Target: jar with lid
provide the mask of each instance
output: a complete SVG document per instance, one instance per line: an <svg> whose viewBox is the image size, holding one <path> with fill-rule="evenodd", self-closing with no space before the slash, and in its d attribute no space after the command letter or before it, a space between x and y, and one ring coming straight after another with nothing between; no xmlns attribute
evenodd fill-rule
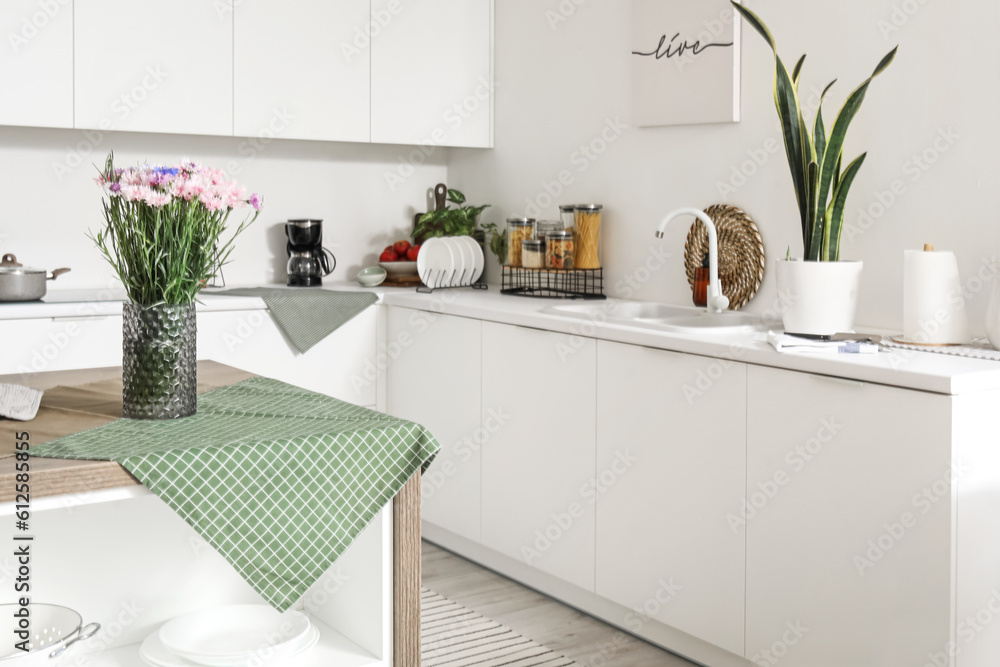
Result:
<svg viewBox="0 0 1000 667"><path fill-rule="evenodd" d="M545 241L537 239L527 239L522 242L522 268L539 269L545 268Z"/></svg>
<svg viewBox="0 0 1000 667"><path fill-rule="evenodd" d="M576 205L574 218L576 237L576 268L583 269L600 269L599 250L601 231L602 214L603 206L596 204Z"/></svg>
<svg viewBox="0 0 1000 667"><path fill-rule="evenodd" d="M557 232L552 232L546 238L546 267L550 269L573 269L575 265L574 256L574 236L572 231L565 230Z"/></svg>
<svg viewBox="0 0 1000 667"><path fill-rule="evenodd" d="M565 230L565 226L561 220L541 220L537 222L536 221L534 238L538 240L544 240L549 233Z"/></svg>
<svg viewBox="0 0 1000 667"><path fill-rule="evenodd" d="M530 240L534 238L534 230L535 220L530 218L507 218L507 225L508 257L508 265L512 267L522 267L522 245L524 240Z"/></svg>
<svg viewBox="0 0 1000 667"><path fill-rule="evenodd" d="M575 226L575 212L577 205L573 204L569 205L560 205L560 219L562 223L562 228L566 230L573 230Z"/></svg>

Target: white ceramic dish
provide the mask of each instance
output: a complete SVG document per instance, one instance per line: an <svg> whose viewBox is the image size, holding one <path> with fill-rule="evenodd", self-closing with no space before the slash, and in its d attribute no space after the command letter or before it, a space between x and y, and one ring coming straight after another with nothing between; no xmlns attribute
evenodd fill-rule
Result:
<svg viewBox="0 0 1000 667"><path fill-rule="evenodd" d="M195 662L177 655L164 646L157 631L149 635L140 647L139 656L145 663L154 667L205 667L201 663ZM237 667L253 665L295 665L294 657L300 655L313 648L318 642L320 638L320 631L314 624L310 629L309 633L294 645L287 654L278 654L277 651L267 660L256 658L242 658L242 662L237 663Z"/></svg>
<svg viewBox="0 0 1000 667"><path fill-rule="evenodd" d="M283 614L266 605L231 605L205 609L183 615L168 622L160 628L158 635L164 646L173 653L194 662L212 667L233 667L243 664L247 656L259 652L264 648L271 648L276 652L284 650L288 644L300 641L312 629L311 621L299 611L290 611Z"/></svg>
<svg viewBox="0 0 1000 667"><path fill-rule="evenodd" d="M451 286L459 286L471 284L469 280L472 274L474 258L470 249L464 240L466 237L452 237L447 240L452 251L455 261L454 272L452 277Z"/></svg>
<svg viewBox="0 0 1000 667"><path fill-rule="evenodd" d="M445 286L445 280L449 277L454 261L452 252L443 238L431 238L424 243L418 256L418 272L424 284L431 289Z"/></svg>
<svg viewBox="0 0 1000 667"><path fill-rule="evenodd" d="M380 285L386 280L388 273L386 270L379 267L368 267L359 272L357 279L362 286L369 287L376 287Z"/></svg>
<svg viewBox="0 0 1000 667"><path fill-rule="evenodd" d="M459 240L464 242L472 254L471 275L469 280L469 284L473 284L477 282L482 275L485 268L485 258L481 247L472 237L466 236L464 237L459 237Z"/></svg>
<svg viewBox="0 0 1000 667"><path fill-rule="evenodd" d="M397 262L379 262L379 266L386 271L390 277L401 277L418 275L418 263L409 261L399 261Z"/></svg>

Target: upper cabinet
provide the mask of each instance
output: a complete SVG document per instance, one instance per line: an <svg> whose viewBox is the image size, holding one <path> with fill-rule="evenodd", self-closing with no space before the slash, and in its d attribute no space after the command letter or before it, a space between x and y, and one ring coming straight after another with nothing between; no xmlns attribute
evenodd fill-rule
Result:
<svg viewBox="0 0 1000 667"><path fill-rule="evenodd" d="M492 147L493 84L492 79L492 32L493 0L372 0L372 32L376 34L372 47L371 129L373 142L443 146Z"/></svg>
<svg viewBox="0 0 1000 667"><path fill-rule="evenodd" d="M207 2L203 0L175 0L170 3L138 2L134 0L75 0L75 94L76 126L82 128L188 134L233 135L233 6L236 2Z"/></svg>
<svg viewBox="0 0 1000 667"><path fill-rule="evenodd" d="M69 2L40 3L36 0L5 0L0 7L0 24L7 44L0 53L0 124L5 125L72 128L73 124L73 4Z"/></svg>
<svg viewBox="0 0 1000 667"><path fill-rule="evenodd" d="M370 40L368 36L371 0L339 0L335 2L307 0L243 0L234 4L234 127L236 136L364 142L370 141Z"/></svg>

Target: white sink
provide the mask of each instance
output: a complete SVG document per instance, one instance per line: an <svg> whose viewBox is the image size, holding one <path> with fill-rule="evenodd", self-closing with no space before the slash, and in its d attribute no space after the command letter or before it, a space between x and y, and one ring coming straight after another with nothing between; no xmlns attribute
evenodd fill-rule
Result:
<svg viewBox="0 0 1000 667"><path fill-rule="evenodd" d="M545 314L582 319L598 323L605 322L685 334L732 334L761 332L781 325L750 314L726 311L714 315L701 308L641 302L608 300L600 303L574 304L545 307L541 312Z"/></svg>

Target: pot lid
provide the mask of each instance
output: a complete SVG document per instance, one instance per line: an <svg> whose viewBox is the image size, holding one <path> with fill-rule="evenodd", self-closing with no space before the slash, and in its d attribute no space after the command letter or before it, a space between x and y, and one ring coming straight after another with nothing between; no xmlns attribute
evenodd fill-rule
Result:
<svg viewBox="0 0 1000 667"><path fill-rule="evenodd" d="M29 267L25 267L21 264L17 262L16 256L12 254L4 254L0 263L0 275L9 275L7 274L18 275L45 274L45 271Z"/></svg>

